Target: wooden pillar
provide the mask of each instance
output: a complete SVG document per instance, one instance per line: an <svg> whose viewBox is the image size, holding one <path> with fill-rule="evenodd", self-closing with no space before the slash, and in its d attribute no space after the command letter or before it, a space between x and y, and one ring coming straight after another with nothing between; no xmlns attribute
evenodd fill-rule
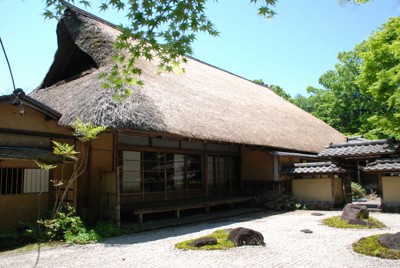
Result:
<svg viewBox="0 0 400 268"><path fill-rule="evenodd" d="M380 192L381 204L380 203L381 207L384 203L384 195L383 190L382 179L382 175L380 172L378 176L379 183L378 187L379 187Z"/></svg>
<svg viewBox="0 0 400 268"><path fill-rule="evenodd" d="M361 179L360 174L359 161L357 161L357 180L358 184L362 185L361 184Z"/></svg>
<svg viewBox="0 0 400 268"><path fill-rule="evenodd" d="M332 174L329 175L331 179L331 186L332 200L333 204L335 204L336 196L335 181L334 175Z"/></svg>

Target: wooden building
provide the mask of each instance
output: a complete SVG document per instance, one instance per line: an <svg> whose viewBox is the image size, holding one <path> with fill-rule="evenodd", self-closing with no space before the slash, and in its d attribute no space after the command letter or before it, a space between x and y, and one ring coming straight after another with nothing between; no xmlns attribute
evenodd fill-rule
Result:
<svg viewBox="0 0 400 268"><path fill-rule="evenodd" d="M57 175L58 170L49 171L40 169L36 164L35 160L47 162L57 160L52 153L52 140L58 140L62 142L74 142L67 128L57 125L61 114L40 102L24 94L22 90L18 89L12 94L0 97L0 107L1 112L0 123L0 232L14 229L25 223L33 224L40 218L45 217L51 203L51 190L49 178Z"/></svg>
<svg viewBox="0 0 400 268"><path fill-rule="evenodd" d="M316 154L328 144L344 142L346 138L340 133L323 122L280 97L268 88L192 58L182 66L186 70L184 74L166 73L157 74L157 58L150 62L140 58L137 63L142 70L140 78L144 83L143 88L131 87L133 94L121 102L113 100L113 89L104 89L99 75L112 69L113 42L119 33L115 26L70 5L56 27L59 45L54 61L42 83L30 96L48 105L62 114L58 124L68 127L78 116L82 121L109 127L107 131L91 144L88 170L79 181L75 194L79 208L84 208L95 217L106 217L118 220L136 215L141 220L146 214L173 210L178 217L184 209L211 208L218 205L232 205L237 202L246 201L251 193L245 191L248 185L262 184L266 181L278 181L276 157L269 152L276 150L301 154Z"/></svg>
<svg viewBox="0 0 400 268"><path fill-rule="evenodd" d="M400 141L393 139L372 140L368 140L361 137L352 137L346 143L331 144L322 150L318 155L321 159L328 159L334 161L347 170L352 181L359 183L366 189L368 189L368 193L374 192L380 195L381 193L381 187L379 181L378 175L370 172L363 172L362 166L363 168L369 163L381 158L392 158L398 156L400 153Z"/></svg>
<svg viewBox="0 0 400 268"><path fill-rule="evenodd" d="M308 208L317 209L330 209L335 207L342 206L347 203L351 203L351 194L350 183L344 169L331 162L313 162L311 163L295 163L286 165L282 170L282 174L290 178L292 185L292 193L294 198L304 203Z"/></svg>
<svg viewBox="0 0 400 268"><path fill-rule="evenodd" d="M400 158L385 158L383 159L378 159L372 163L368 163L365 167L361 167L361 170L366 173L378 175L379 185L379 189L381 201L381 206L384 211L391 211L400 212L400 195L399 191L400 187Z"/></svg>

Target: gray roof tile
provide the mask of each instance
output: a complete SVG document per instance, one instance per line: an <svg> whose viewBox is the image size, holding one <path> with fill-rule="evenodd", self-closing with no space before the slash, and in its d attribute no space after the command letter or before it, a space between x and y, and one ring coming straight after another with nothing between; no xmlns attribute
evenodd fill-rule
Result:
<svg viewBox="0 0 400 268"><path fill-rule="evenodd" d="M346 143L338 144L332 144L324 148L317 156L324 157L333 157L337 158L356 157L360 157L375 156L391 154L398 152L400 142L393 139L386 139L384 140L378 140L370 141L372 140L362 141L363 140L357 141L352 140Z"/></svg>
<svg viewBox="0 0 400 268"><path fill-rule="evenodd" d="M346 170L342 168L331 162L318 162L314 163L295 163L291 165L287 166L283 168L282 173L287 174L319 174L338 173L342 173L346 172Z"/></svg>
<svg viewBox="0 0 400 268"><path fill-rule="evenodd" d="M400 172L400 159L398 158L396 159L379 159L374 162L367 164L367 166L366 167L362 167L361 169L366 172Z"/></svg>

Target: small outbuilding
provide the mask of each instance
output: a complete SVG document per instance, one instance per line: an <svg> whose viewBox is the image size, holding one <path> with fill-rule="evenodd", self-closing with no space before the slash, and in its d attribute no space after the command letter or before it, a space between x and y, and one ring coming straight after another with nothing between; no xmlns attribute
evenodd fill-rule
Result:
<svg viewBox="0 0 400 268"><path fill-rule="evenodd" d="M340 206L350 201L351 203L351 192L349 179L346 176L346 170L338 166L332 162L315 162L311 163L297 163L289 164L282 169L282 174L290 179L292 186L292 193L294 198L306 204L307 208L320 209L328 209Z"/></svg>
<svg viewBox="0 0 400 268"><path fill-rule="evenodd" d="M379 189L381 201L381 205L383 210L390 210L400 212L400 195L399 191L400 187L400 158L388 158L386 159L378 159L372 163L368 163L365 167L361 167L362 171L370 174L374 174L378 176L380 189Z"/></svg>

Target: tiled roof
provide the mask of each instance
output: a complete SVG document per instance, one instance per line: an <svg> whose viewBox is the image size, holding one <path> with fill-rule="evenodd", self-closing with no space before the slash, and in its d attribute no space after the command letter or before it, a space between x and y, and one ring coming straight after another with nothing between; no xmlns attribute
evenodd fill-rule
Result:
<svg viewBox="0 0 400 268"><path fill-rule="evenodd" d="M354 136L352 137L347 137L347 142L350 143L356 143L370 141L366 139L361 136Z"/></svg>
<svg viewBox="0 0 400 268"><path fill-rule="evenodd" d="M396 159L380 159L368 164L367 165L366 167L362 167L361 169L366 172L400 172L400 159L398 158Z"/></svg>
<svg viewBox="0 0 400 268"><path fill-rule="evenodd" d="M324 148L318 155L320 157L333 157L338 158L359 157L378 156L383 155L392 154L396 153L400 145L399 141L392 139L385 139L383 140L378 140L370 141L372 140L360 141L355 141L353 140L346 143L338 144L332 144Z"/></svg>
<svg viewBox="0 0 400 268"><path fill-rule="evenodd" d="M305 159L317 159L318 157L318 155L316 154L308 154L293 152L275 151L270 151L269 153L272 155L282 157L295 157Z"/></svg>
<svg viewBox="0 0 400 268"><path fill-rule="evenodd" d="M319 174L338 173L342 173L346 172L346 170L342 168L335 165L334 163L330 162L318 162L314 163L295 163L291 165L287 166L282 169L282 173L287 174Z"/></svg>

